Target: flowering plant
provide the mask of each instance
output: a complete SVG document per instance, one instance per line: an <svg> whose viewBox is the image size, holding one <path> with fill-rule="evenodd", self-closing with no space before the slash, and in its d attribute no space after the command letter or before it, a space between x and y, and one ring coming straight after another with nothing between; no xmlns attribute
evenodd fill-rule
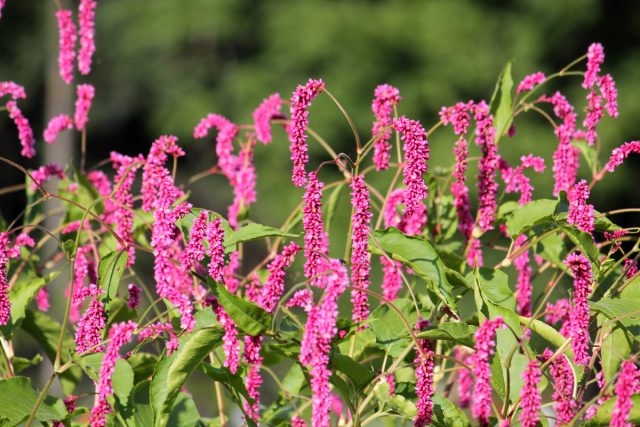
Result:
<svg viewBox="0 0 640 427"><path fill-rule="evenodd" d="M0 228L1 425L228 425L363 426L381 419L418 426L597 425L628 426L640 424L640 379L637 338L640 291L638 227L622 228L613 221L622 210L599 213L589 201L591 188L640 150L640 141L625 142L601 164L598 125L604 115L618 116L614 78L602 71L604 47L594 42L585 55L554 74L531 73L513 90L510 63L504 68L490 101L468 101L441 108L438 121L427 131L420 122L403 115L399 89L380 84L373 93L373 126L366 141L324 81L313 79L295 89L289 102L276 93L266 98L253 113L253 124L238 125L219 114L208 114L194 128L194 139L214 140L217 163L201 179L215 173L226 177L235 197L227 212L219 213L191 205L186 183L176 179L176 165L192 148L170 135L160 136L145 153L130 155L112 152L108 161L90 169L48 164L29 171L13 160L0 158L5 167L14 167L25 173L27 204L19 217ZM272 126L283 126L288 136L293 170L281 180L300 188L301 204L277 228L253 222L249 208L257 199L254 151L285 142L272 133ZM73 10L58 10L60 77L72 85L77 73L88 76L92 65L95 0L81 0L75 25ZM538 113L549 122L557 140L551 165L555 186L536 199L529 174L545 172L548 160L531 153L511 165L499 154L517 139L515 126L525 113ZM354 144L348 152L338 153L310 126L310 108L318 96L328 96L353 130ZM61 131L80 131L84 151L91 107L96 94L92 84L77 84L75 112L51 118L42 139L53 145ZM36 156L36 138L18 103L28 93L18 83L0 81L0 97L16 126L24 157ZM578 76L587 92L587 105L583 119L562 92L544 93L552 79ZM429 139L434 132L447 132L452 129L452 167L431 168ZM214 419L200 416L212 408L197 407L186 384L197 371L209 379ZM60 317L49 311L49 293L57 288L56 277L70 270L65 289L66 306ZM59 200L65 213L58 227L45 228L47 201ZM44 385L21 372L43 362L44 355L53 366ZM332 220L341 209L350 215L347 236L331 233ZM18 344L27 334L37 342L40 352L32 359L21 356ZM256 264L247 255L250 240L265 246L267 255ZM330 160L309 158L309 143L322 145ZM277 397L261 393L263 381L278 384ZM477 161L476 185L470 185L469 163ZM152 277L146 277L144 257L153 261ZM470 138L479 148L479 157L470 157ZM326 183L331 168L337 170L341 178ZM339 197L348 196L350 205L340 205ZM88 394L85 377L94 384ZM44 250L53 241L57 251ZM57 189L47 181L58 178Z"/></svg>

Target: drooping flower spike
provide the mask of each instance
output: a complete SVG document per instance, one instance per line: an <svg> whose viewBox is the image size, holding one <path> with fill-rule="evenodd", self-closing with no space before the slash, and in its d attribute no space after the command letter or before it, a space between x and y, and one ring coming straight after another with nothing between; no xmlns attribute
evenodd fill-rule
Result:
<svg viewBox="0 0 640 427"><path fill-rule="evenodd" d="M73 74L75 54L75 47L77 38L76 31L76 27L70 10L63 10L56 11L56 16L58 24L59 40L59 46L58 61L59 73L62 79L69 85L73 79Z"/></svg>
<svg viewBox="0 0 640 427"><path fill-rule="evenodd" d="M302 220L305 233L304 239L305 243L304 250L304 254L306 261L304 267L304 274L306 278L311 279L311 283L316 286L321 286L324 282L320 276L324 271L326 260L325 256L328 254L328 237L324 228L322 208L322 191L324 184L318 180L317 171L309 172L308 181L304 198L304 205L302 211Z"/></svg>
<svg viewBox="0 0 640 427"><path fill-rule="evenodd" d="M605 167L608 172L614 172L617 167L621 165L628 156L633 153L640 153L640 141L630 141L625 143L619 147L615 148L612 152L609 160Z"/></svg>
<svg viewBox="0 0 640 427"><path fill-rule="evenodd" d="M351 279L354 288L351 296L353 307L353 313L352 318L354 322L359 323L366 321L369 316L368 294L364 291L370 287L370 268L371 270L370 254L368 251L368 240L371 224L372 214L370 210L369 192L367 190L363 175L353 177L352 184L351 203L353 208L352 225Z"/></svg>
<svg viewBox="0 0 640 427"><path fill-rule="evenodd" d="M568 424L573 418L578 405L573 398L573 393L574 381L573 372L568 360L565 356L561 354L549 366L550 371L554 384L554 391L552 397L554 401L553 408L556 413L557 422L559 426ZM545 362L553 356L553 352L548 348L544 350L542 358Z"/></svg>
<svg viewBox="0 0 640 427"><path fill-rule="evenodd" d="M80 0L78 11L79 30L80 40L80 45L78 53L78 68L81 74L85 75L90 74L93 54L95 53L95 15L96 1L92 0Z"/></svg>
<svg viewBox="0 0 640 427"><path fill-rule="evenodd" d="M285 286L285 269L289 267L294 260L296 254L301 248L295 242L291 242L289 245L283 248L281 253L274 258L268 265L267 268L269 275L259 296L258 301L259 305L268 312L273 312L280 300L284 292Z"/></svg>
<svg viewBox="0 0 640 427"><path fill-rule="evenodd" d="M389 166L391 149L392 147L389 142L392 132L390 128L392 124L392 119L393 107L399 103L400 99L400 93L398 89L388 84L384 84L376 87L372 104L372 109L375 119L372 129L372 138L379 137L374 146L374 152L373 161L377 171L386 170Z"/></svg>
<svg viewBox="0 0 640 427"><path fill-rule="evenodd" d="M76 129L80 130L84 129L88 121L88 114L91 108L92 102L95 95L95 90L93 86L89 84L82 84L77 86L77 94L74 117Z"/></svg>
<svg viewBox="0 0 640 427"><path fill-rule="evenodd" d="M6 325L10 319L11 311L11 303L7 295L8 287L8 283L7 274L9 258L10 244L9 236L7 232L0 232L0 325Z"/></svg>
<svg viewBox="0 0 640 427"><path fill-rule="evenodd" d="M28 120L19 108L14 100L7 102L6 107L10 117L14 122L18 130L18 136L22 146L21 155L28 158L33 158L35 155L35 140L31 126Z"/></svg>
<svg viewBox="0 0 640 427"><path fill-rule="evenodd" d="M517 94L525 92L530 91L539 85L543 83L546 79L545 74L541 72L538 72L525 76L519 84L517 88Z"/></svg>
<svg viewBox="0 0 640 427"><path fill-rule="evenodd" d="M64 114L59 114L61 115L56 116L50 120L46 129L44 132L44 138L47 143L50 144L54 143L59 133L64 130L68 130L73 129L74 125L72 118Z"/></svg>
<svg viewBox="0 0 640 427"><path fill-rule="evenodd" d="M293 168L292 181L296 187L300 187L304 186L307 180L305 168L309 159L306 133L309 122L308 117L309 113L308 110L313 99L322 92L325 86L323 81L310 79L306 85L299 85L292 94L290 110L291 119L291 123L288 129L290 144L291 159L293 162Z"/></svg>
<svg viewBox="0 0 640 427"><path fill-rule="evenodd" d="M268 144L272 141L271 126L271 120L276 119L284 119L285 117L281 112L283 103L282 99L278 93L275 93L266 98L253 113L253 117L255 130L258 141L264 144Z"/></svg>
<svg viewBox="0 0 640 427"><path fill-rule="evenodd" d="M487 424L491 415L491 401L493 388L491 384L491 374L490 359L494 352L496 335L496 331L498 327L502 327L504 323L502 317L497 317L492 320L486 319L479 327L474 335L476 352L472 357L472 371L474 375L475 383L472 405L472 415L482 423Z"/></svg>
<svg viewBox="0 0 640 427"><path fill-rule="evenodd" d="M566 258L565 263L571 270L574 277L573 284L574 284L572 304L569 318L570 324L570 335L572 348L574 352L574 357L575 363L585 366L589 364L589 328L590 308L588 298L591 291L591 283L593 277L591 263L584 255L576 253L571 253Z"/></svg>

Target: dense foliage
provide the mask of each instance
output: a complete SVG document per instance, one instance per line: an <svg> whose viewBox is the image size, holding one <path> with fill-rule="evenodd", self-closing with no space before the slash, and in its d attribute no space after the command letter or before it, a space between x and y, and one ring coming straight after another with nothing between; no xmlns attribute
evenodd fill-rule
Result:
<svg viewBox="0 0 640 427"><path fill-rule="evenodd" d="M129 156L116 152L98 165L84 165L92 103L101 97L90 83L76 83L92 72L95 1L81 0L78 11L60 9L56 14L59 31L58 71L65 84L76 85L75 112L52 117L43 134L44 142L55 145L61 131L79 132L83 156L79 166L48 164L28 171L15 159L0 158L4 168L16 168L25 174L25 185L4 191L26 191L27 204L18 218L2 225L0 236L0 300L2 425L267 425L358 426L377 423L448 426L487 425L631 425L640 423L640 375L637 364L640 291L638 227L621 228L615 216L635 208L600 213L589 201L591 189L620 168L629 155L640 152L640 141L625 142L610 153L602 153L598 125L605 115L618 117L617 92L613 77L605 72L603 46L593 42L586 54L554 74L530 73L514 88L510 62L504 67L491 98L441 107L439 121L427 129L403 108L400 89L384 83L373 90L373 124L365 139L326 82L317 78L297 87L289 100L270 94L253 112L253 123L239 125L215 112L194 123L193 138L213 142L216 165L181 182L175 173L195 142L182 143L173 135L161 135L144 154ZM282 126L288 136L292 171L274 171L281 185L299 188L300 203L292 212L283 212L276 197L269 204L282 221L278 227L252 221L258 175L253 152L286 143L271 131ZM555 147L550 160L531 153L510 165L502 154L518 141L518 124L524 114L540 114L550 125L549 135L541 144ZM314 129L313 103L322 96L329 99L354 133L350 149L338 151ZM15 82L0 82L0 94L26 158L35 157L38 145L29 122L19 107L29 92ZM233 189L233 201L224 213L213 212L190 204L189 184L222 175ZM546 91L550 82L564 77L583 82L587 104L582 113L559 91ZM206 378L216 417L203 417L189 392L188 378L199 374ZM430 162L430 139L436 132L450 136L454 165L435 167ZM49 293L57 291L55 278L67 272L66 307L60 318L50 309ZM553 169L554 188L533 190L531 174ZM53 368L44 384L29 374L46 356ZM20 345L29 335L41 351L31 359L20 354ZM263 381L274 381L281 390L276 398L260 394ZM339 214L349 217L348 234L339 233L332 225ZM267 255L256 264L246 253L249 247L261 247ZM322 147L330 161L320 161L310 154L309 145ZM378 293L374 285L372 271L382 271ZM59 225L48 220L63 211ZM85 393L87 377L93 386Z"/></svg>

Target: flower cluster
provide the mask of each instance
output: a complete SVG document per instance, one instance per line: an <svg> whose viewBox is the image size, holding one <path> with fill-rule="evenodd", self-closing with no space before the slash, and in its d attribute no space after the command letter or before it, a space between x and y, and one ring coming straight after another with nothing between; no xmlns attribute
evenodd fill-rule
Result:
<svg viewBox="0 0 640 427"><path fill-rule="evenodd" d="M389 141L391 137L391 129L393 108L400 102L400 93L398 89L388 84L383 84L375 88L372 104L372 109L375 119L372 128L372 137L377 139L374 145L374 152L373 161L377 171L388 169L389 165L391 149L392 147Z"/></svg>
<svg viewBox="0 0 640 427"><path fill-rule="evenodd" d="M366 321L369 315L369 308L368 297L365 291L370 286L370 255L368 251L368 239L372 215L369 205L369 194L364 180L364 176L361 175L354 177L351 185L352 191L352 197L351 201L353 209L352 224L351 280L354 287L352 293L353 315L352 317L354 322L359 323Z"/></svg>
<svg viewBox="0 0 640 427"><path fill-rule="evenodd" d="M492 392L490 358L494 353L496 330L503 325L503 320L500 316L492 320L486 319L480 326L474 334L476 353L472 356L471 363L473 373L475 381L475 385L473 394L472 409L473 416L485 424L488 423L491 412L491 402Z"/></svg>
<svg viewBox="0 0 640 427"><path fill-rule="evenodd" d="M571 343L574 353L574 359L576 363L585 366L589 363L589 323L590 311L588 297L591 291L592 273L591 263L583 254L572 253L567 256L565 261L566 265L570 268L574 277L574 283L573 298L570 315L569 333L571 338Z"/></svg>

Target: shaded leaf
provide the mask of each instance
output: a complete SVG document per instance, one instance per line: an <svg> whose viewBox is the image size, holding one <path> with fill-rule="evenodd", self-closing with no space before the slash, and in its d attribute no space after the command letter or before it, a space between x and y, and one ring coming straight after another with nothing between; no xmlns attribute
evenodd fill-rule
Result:
<svg viewBox="0 0 640 427"><path fill-rule="evenodd" d="M1 380L0 381L0 394L2 397L2 403L0 406L0 417L9 420L9 425L17 425L28 418L36 404L39 393L33 387L29 378L25 377L15 377ZM51 405L43 401L36 412L35 419L44 422L64 418L66 414L64 411L60 412L58 405Z"/></svg>
<svg viewBox="0 0 640 427"><path fill-rule="evenodd" d="M435 427L468 427L471 425L468 419L464 413L459 407L443 396L438 393L433 396L433 418L432 425Z"/></svg>
<svg viewBox="0 0 640 427"><path fill-rule="evenodd" d="M106 292L103 300L105 305L105 309L109 310L110 304L115 297L117 293L120 280L126 267L128 256L127 251L114 251L101 258L98 267L98 287Z"/></svg>
<svg viewBox="0 0 640 427"><path fill-rule="evenodd" d="M539 199L531 202L513 211L506 219L507 230L512 239L516 237L532 227L538 225L546 224L551 222L555 211L558 204L558 200L546 199Z"/></svg>
<svg viewBox="0 0 640 427"><path fill-rule="evenodd" d="M298 235L286 232L276 228L256 223L250 223L243 226L239 229L230 233L225 233L225 239L224 244L226 252L234 250L238 243L242 243L248 241L264 237L280 236L281 237L298 237Z"/></svg>
<svg viewBox="0 0 640 427"><path fill-rule="evenodd" d="M395 412L404 416L405 418L412 419L417 415L417 408L412 402L401 395L397 394L392 395L391 397L389 384L382 378L375 386L373 390L375 396L382 408L388 407Z"/></svg>
<svg viewBox="0 0 640 427"><path fill-rule="evenodd" d="M230 293L224 286L216 284L213 280L209 279L207 282L211 288L219 303L223 307L225 311L232 319L239 329L252 336L257 336L269 328L271 323L271 315L263 309L255 304L245 300Z"/></svg>
<svg viewBox="0 0 640 427"><path fill-rule="evenodd" d="M476 327L465 323L455 322L442 322L437 325L429 327L425 330L416 335L419 338L424 338L434 340L445 340L450 341L470 347L474 347L474 340L473 336L478 327Z"/></svg>

